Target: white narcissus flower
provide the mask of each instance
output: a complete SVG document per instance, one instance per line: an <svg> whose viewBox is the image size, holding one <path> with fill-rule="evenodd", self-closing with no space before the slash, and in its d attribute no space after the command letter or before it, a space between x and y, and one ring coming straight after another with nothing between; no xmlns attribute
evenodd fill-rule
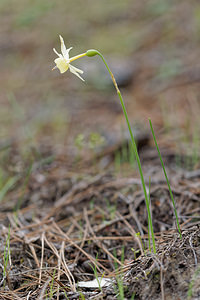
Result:
<svg viewBox="0 0 200 300"><path fill-rule="evenodd" d="M54 47L53 50L58 56L54 61L56 65L52 70L56 69L57 67L60 71L60 73L64 73L65 72L69 69L69 70L83 81L85 80L78 74L83 74L83 71L75 67L70 64L71 62L86 55L86 53L85 53L69 58L69 51L73 48L71 47L67 49L64 43L64 41L61 35L59 35L61 43L61 54L58 53Z"/></svg>

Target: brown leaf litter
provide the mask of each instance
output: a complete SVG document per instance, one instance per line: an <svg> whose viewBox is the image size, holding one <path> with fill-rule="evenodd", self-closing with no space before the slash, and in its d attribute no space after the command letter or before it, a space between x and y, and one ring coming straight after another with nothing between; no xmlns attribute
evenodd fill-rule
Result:
<svg viewBox="0 0 200 300"><path fill-rule="evenodd" d="M144 198L140 185L140 180L134 176L123 177L103 172L96 174L77 174L72 170L67 172L62 160L57 159L48 166L37 168L32 172L21 203L21 209L13 214L13 203L17 204L19 194L17 186L10 194L12 204L8 202L2 204L4 209L0 215L1 223L1 269L4 270L5 259L3 255L8 234L8 224L10 224L10 243L9 258L4 278L2 273L0 278L1 286L0 295L1 299L45 299L46 296L52 299L79 299L81 294L87 299L117 299L117 277L122 279L124 290L124 297L129 300L135 293L135 299L198 299L200 292L198 283L200 251L199 208L200 195L199 174L198 170L190 172L178 173L173 170L168 170L173 177L172 190L175 198L183 236L181 241L176 230L176 225L168 189L159 169L155 166L151 181L151 204L157 251L156 256L148 250L148 225ZM95 280L94 267L99 275L112 280L110 285L101 289L78 287L78 282Z"/></svg>

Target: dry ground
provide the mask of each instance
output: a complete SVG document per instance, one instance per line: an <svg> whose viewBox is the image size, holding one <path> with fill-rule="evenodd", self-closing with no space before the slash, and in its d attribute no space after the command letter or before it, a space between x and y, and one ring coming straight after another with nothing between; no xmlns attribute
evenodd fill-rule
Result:
<svg viewBox="0 0 200 300"><path fill-rule="evenodd" d="M0 2L0 61L1 65L0 80L1 125L0 130L0 234L0 299L184 299L200 299L200 245L199 212L200 191L199 90L200 68L199 64L200 8L198 1L167 1L163 0L139 1L81 1L22 1L10 0ZM86 85L69 73L63 76L51 71L55 57L52 48L59 49L58 34L62 34L68 46L74 45L73 55L91 48L97 48L105 54L121 88L137 141L147 187L151 181L150 192L151 206L157 253L153 255L148 246L148 228L146 208L135 160L129 150L129 141L121 109L110 80L97 58L84 59L75 65L85 70ZM179 238L169 193L159 160L148 126L148 116L152 120L170 181L175 200L183 237ZM90 281L99 276L107 280L108 285L102 288L92 286ZM89 282L88 288L80 285Z"/></svg>

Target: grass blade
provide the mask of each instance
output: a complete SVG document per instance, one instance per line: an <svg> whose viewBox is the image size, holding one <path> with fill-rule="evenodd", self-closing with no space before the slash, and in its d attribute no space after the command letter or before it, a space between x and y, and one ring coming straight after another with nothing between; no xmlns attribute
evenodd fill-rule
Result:
<svg viewBox="0 0 200 300"><path fill-rule="evenodd" d="M0 202L2 201L7 193L14 185L18 180L19 178L19 176L15 176L8 179L8 180L0 191Z"/></svg>
<svg viewBox="0 0 200 300"><path fill-rule="evenodd" d="M157 150L161 163L163 170L167 183L171 199L173 204L175 217L176 218L176 222L180 237L180 239L182 239L182 235L179 223L178 216L176 208L174 199L170 184L165 168L162 158L157 142L153 128L152 123L150 118L149 117L149 122L151 130L153 137Z"/></svg>

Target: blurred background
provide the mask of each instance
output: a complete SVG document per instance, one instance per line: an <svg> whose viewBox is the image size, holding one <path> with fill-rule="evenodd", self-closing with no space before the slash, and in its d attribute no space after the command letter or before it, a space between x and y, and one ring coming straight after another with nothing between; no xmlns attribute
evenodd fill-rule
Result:
<svg viewBox="0 0 200 300"><path fill-rule="evenodd" d="M28 150L40 152L73 153L74 145L77 135L89 135L93 132L98 132L101 136L117 135L125 125L118 98L104 67L98 57L79 59L72 64L84 71L85 82L80 81L76 76L68 72L61 75L58 70L51 72L56 56L52 49L56 48L60 53L59 33L63 36L67 48L73 47L70 53L73 56L92 48L99 50L103 54L116 77L122 92L132 124L142 132L148 130L148 116L152 119L159 141L176 151L194 155L199 152L200 110L199 94L200 88L200 5L199 1L175 0L103 0L99 1L89 0L61 1L43 0L0 0L0 104L0 146L2 150L13 145L25 156Z"/></svg>

